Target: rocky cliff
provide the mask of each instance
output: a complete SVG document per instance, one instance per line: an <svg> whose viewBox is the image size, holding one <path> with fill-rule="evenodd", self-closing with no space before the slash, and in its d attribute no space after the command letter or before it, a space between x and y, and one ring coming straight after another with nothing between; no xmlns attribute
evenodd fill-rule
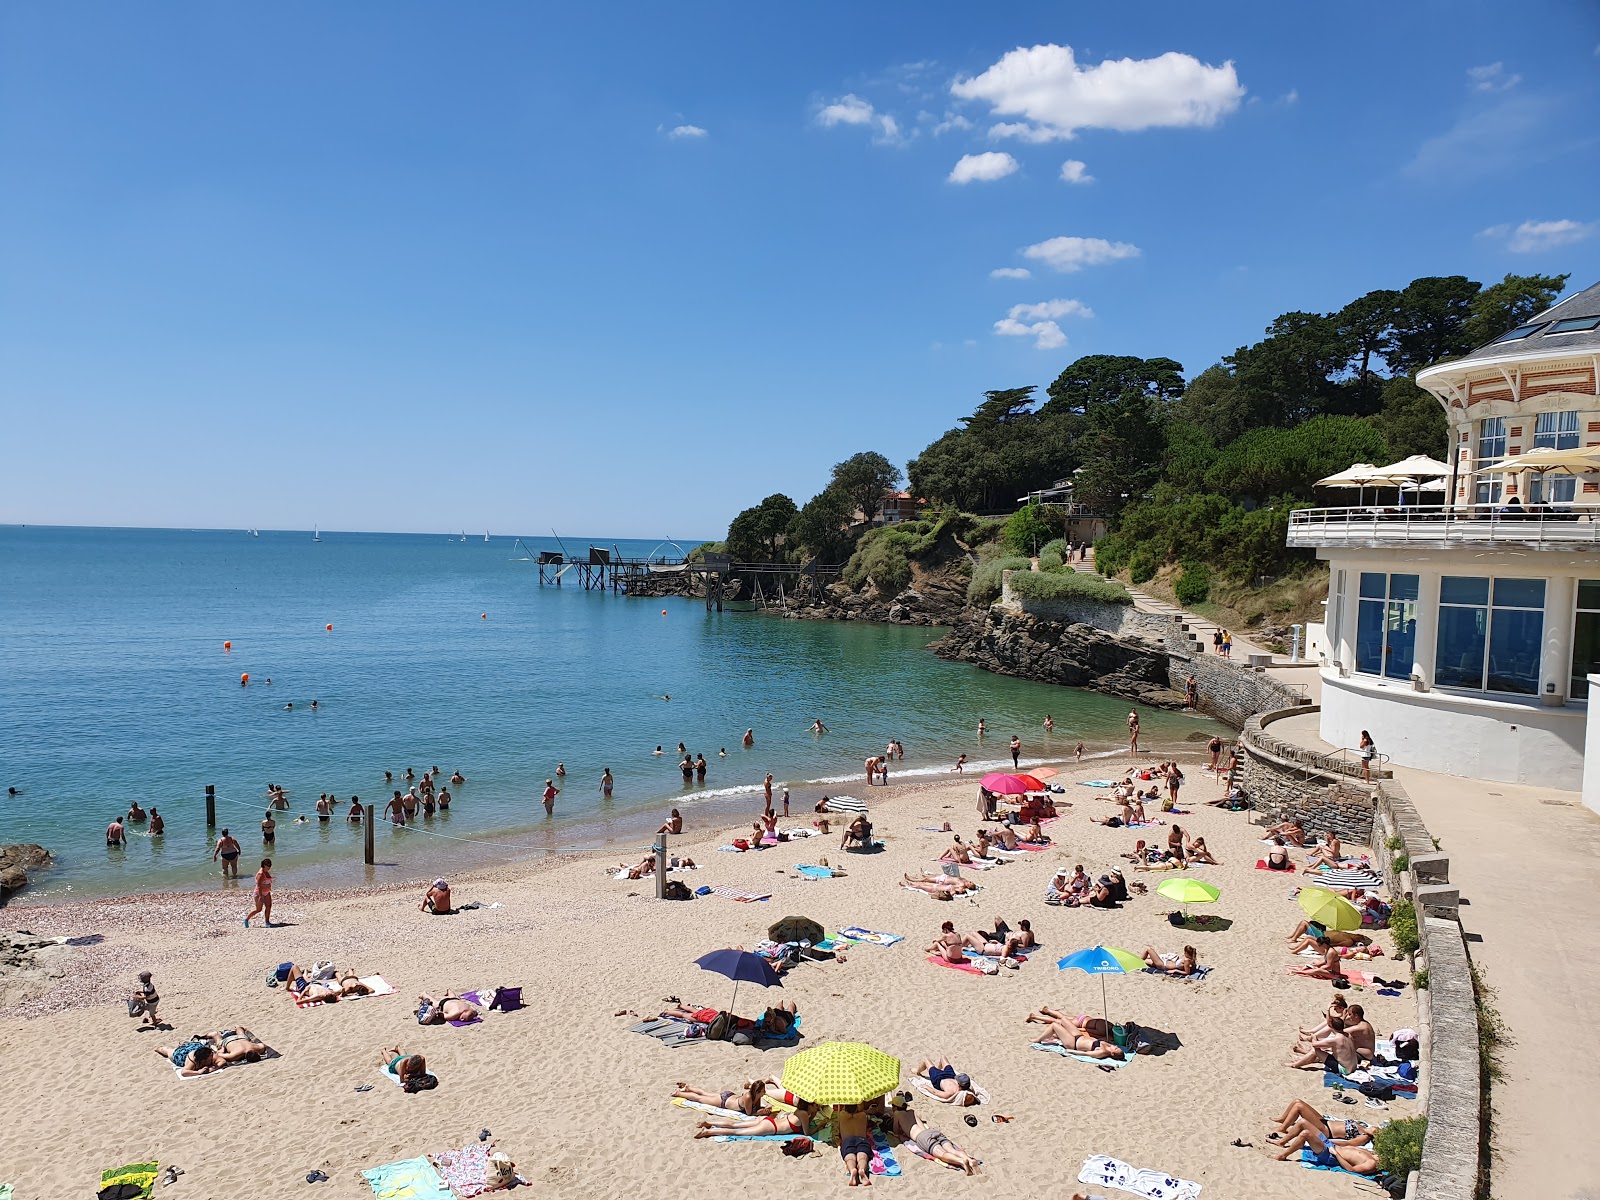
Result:
<svg viewBox="0 0 1600 1200"><path fill-rule="evenodd" d="M1084 623L1054 620L994 606L963 621L931 648L943 658L966 662L997 673L1100 691L1156 707L1181 708L1184 700L1181 690L1174 690L1167 650L1161 643L1139 636L1109 632Z"/></svg>
<svg viewBox="0 0 1600 1200"><path fill-rule="evenodd" d="M36 844L13 844L0 847L0 904L28 883L28 871L35 871L51 866L53 861L49 851Z"/></svg>

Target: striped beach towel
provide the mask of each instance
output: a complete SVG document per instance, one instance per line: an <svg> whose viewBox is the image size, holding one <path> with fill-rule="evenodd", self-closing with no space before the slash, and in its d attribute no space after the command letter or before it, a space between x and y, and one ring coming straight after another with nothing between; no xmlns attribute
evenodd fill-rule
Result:
<svg viewBox="0 0 1600 1200"><path fill-rule="evenodd" d="M712 894L742 902L753 902L770 900L771 893L762 893L750 892L724 886L717 886L710 889Z"/></svg>

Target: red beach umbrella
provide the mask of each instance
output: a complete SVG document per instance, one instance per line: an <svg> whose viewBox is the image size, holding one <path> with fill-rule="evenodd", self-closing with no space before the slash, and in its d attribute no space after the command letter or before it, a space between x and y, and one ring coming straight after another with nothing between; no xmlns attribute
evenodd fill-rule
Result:
<svg viewBox="0 0 1600 1200"><path fill-rule="evenodd" d="M980 782L982 788L992 793L1002 795L1023 795L1032 790L1040 790L1036 788L1031 788L1016 776L1000 773L992 773L984 776Z"/></svg>

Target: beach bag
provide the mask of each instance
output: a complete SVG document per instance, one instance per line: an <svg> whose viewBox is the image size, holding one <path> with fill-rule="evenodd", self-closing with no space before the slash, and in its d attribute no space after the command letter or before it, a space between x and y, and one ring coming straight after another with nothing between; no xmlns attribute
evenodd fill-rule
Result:
<svg viewBox="0 0 1600 1200"><path fill-rule="evenodd" d="M814 1147L813 1139L803 1136L788 1139L781 1148L781 1153L786 1156L795 1157L802 1157L811 1153Z"/></svg>
<svg viewBox="0 0 1600 1200"><path fill-rule="evenodd" d="M997 963L993 959L987 958L980 958L976 960L969 960L983 975L998 975L1000 969Z"/></svg>
<svg viewBox="0 0 1600 1200"><path fill-rule="evenodd" d="M1419 1040L1415 1031L1410 1029L1401 1029L1393 1032L1394 1057L1403 1062L1416 1062L1420 1057L1420 1047Z"/></svg>
<svg viewBox="0 0 1600 1200"><path fill-rule="evenodd" d="M333 978L337 970L333 962L324 960L316 963L312 970L310 978L315 981L325 981Z"/></svg>
<svg viewBox="0 0 1600 1200"><path fill-rule="evenodd" d="M731 1014L722 1010L710 1023L706 1029L705 1036L708 1040L726 1040L733 1026L733 1018Z"/></svg>
<svg viewBox="0 0 1600 1200"><path fill-rule="evenodd" d="M413 1094L426 1090L432 1090L438 1086L438 1078L431 1074L426 1073L409 1078L403 1085L405 1092Z"/></svg>
<svg viewBox="0 0 1600 1200"><path fill-rule="evenodd" d="M735 838L732 844L738 851L746 851L750 849L750 843L746 838Z"/></svg>
<svg viewBox="0 0 1600 1200"><path fill-rule="evenodd" d="M521 998L522 987L496 987L488 1007L492 1010L497 1009L502 1012L509 1012L521 1010L524 1006Z"/></svg>
<svg viewBox="0 0 1600 1200"><path fill-rule="evenodd" d="M1385 1101L1393 1100L1395 1096L1393 1084L1378 1080L1371 1080L1359 1084L1359 1091L1365 1096Z"/></svg>
<svg viewBox="0 0 1600 1200"><path fill-rule="evenodd" d="M509 1187L517 1180L515 1164L505 1153L496 1151L489 1156L486 1166L486 1182L488 1191Z"/></svg>
<svg viewBox="0 0 1600 1200"><path fill-rule="evenodd" d="M292 962L285 962L278 965L275 971L274 976L277 982L282 983L288 980L294 965Z"/></svg>
<svg viewBox="0 0 1600 1200"><path fill-rule="evenodd" d="M664 899L678 901L685 901L693 898L693 894L681 880L670 880L664 886Z"/></svg>

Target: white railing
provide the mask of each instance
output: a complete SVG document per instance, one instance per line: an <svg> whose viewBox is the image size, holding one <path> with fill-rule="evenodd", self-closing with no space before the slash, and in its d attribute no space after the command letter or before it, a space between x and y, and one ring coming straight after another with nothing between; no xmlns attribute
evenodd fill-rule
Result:
<svg viewBox="0 0 1600 1200"><path fill-rule="evenodd" d="M1348 543L1457 543L1514 542L1556 546L1600 544L1600 506L1554 507L1531 505L1525 509L1462 505L1451 508L1439 506L1325 508L1296 510L1290 514L1287 542L1293 547Z"/></svg>

